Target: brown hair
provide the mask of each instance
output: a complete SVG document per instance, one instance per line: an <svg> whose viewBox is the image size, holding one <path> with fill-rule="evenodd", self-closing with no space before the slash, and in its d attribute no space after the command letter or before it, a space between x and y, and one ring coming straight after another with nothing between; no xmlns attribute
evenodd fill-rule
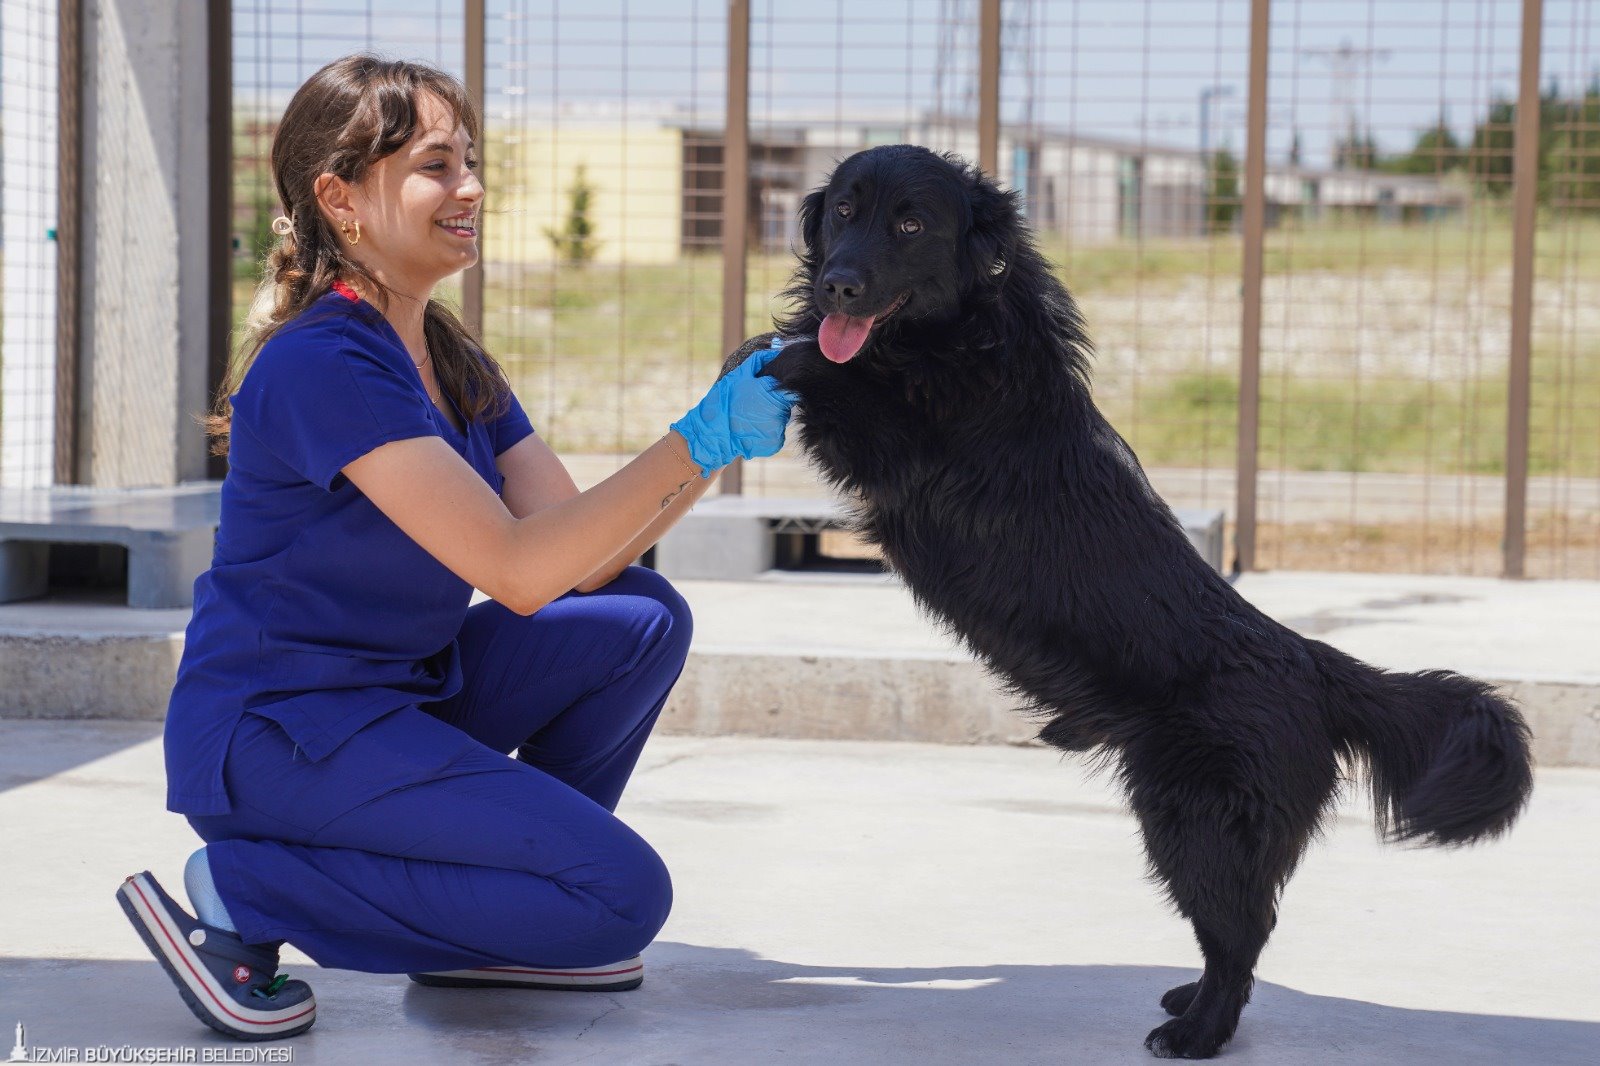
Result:
<svg viewBox="0 0 1600 1066"><path fill-rule="evenodd" d="M281 236L265 258L263 276L237 349L210 415L198 419L214 440L210 454L226 456L231 428L232 398L260 350L285 324L304 312L339 279L352 280L382 308L395 294L345 253L340 238L318 208L314 188L319 175L327 173L358 183L371 165L401 149L416 134L419 93L437 95L475 142L479 138L480 118L463 85L450 75L423 64L360 54L340 58L317 71L294 93L274 134L269 164L278 198L293 225L290 233ZM447 306L430 298L424 313L424 333L439 382L471 422L492 405L494 416L505 412L511 390L499 365Z"/></svg>

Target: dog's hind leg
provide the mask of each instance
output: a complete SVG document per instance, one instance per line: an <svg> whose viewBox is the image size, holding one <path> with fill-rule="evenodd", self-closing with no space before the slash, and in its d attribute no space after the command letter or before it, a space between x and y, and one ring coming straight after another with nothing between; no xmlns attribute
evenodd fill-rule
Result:
<svg viewBox="0 0 1600 1066"><path fill-rule="evenodd" d="M1294 864L1283 837L1262 825L1250 797L1218 795L1213 791L1206 796L1164 797L1167 802L1155 808L1134 797L1151 862L1181 913L1192 923L1206 963L1201 980L1169 991L1161 1003L1177 1017L1151 1032L1144 1043L1156 1056L1167 1058L1207 1058L1214 1055L1233 1035L1250 994L1255 964L1276 922L1276 900L1281 879Z"/></svg>

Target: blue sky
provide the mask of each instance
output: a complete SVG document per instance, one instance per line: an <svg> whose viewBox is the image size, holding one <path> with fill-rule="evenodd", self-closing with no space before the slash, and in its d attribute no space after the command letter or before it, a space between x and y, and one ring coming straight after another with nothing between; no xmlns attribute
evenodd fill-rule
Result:
<svg viewBox="0 0 1600 1066"><path fill-rule="evenodd" d="M1514 95L1520 36L1520 0L1277 0L1273 6L1269 158L1282 160L1297 129L1306 162L1320 164L1352 109L1385 151L1404 150L1442 111L1463 138L1496 95ZM1209 86L1226 87L1211 104L1212 143L1243 147L1247 79L1249 0L1004 0L1010 25L1002 87L1002 118L1017 122L1028 111L1042 124L1125 140L1198 147L1201 92ZM726 0L487 0L490 111L506 115L557 100L600 107L677 105L709 125L721 122ZM960 107L976 68L976 0L752 0L752 122L802 116L812 121L848 123L862 115L907 116L933 104L942 81L944 100ZM378 0L322 4L235 0L236 86L242 100L262 87L279 106L302 77L331 57L364 47L461 67L460 3L446 0ZM1571 87L1600 73L1600 13L1592 0L1546 0L1543 72ZM1336 79L1334 51L1347 43L1357 55L1353 77Z"/></svg>

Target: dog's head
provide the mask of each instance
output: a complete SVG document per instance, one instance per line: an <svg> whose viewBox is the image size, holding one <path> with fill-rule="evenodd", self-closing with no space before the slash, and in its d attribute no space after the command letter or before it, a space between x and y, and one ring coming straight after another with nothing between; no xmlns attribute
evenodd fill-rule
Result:
<svg viewBox="0 0 1600 1066"><path fill-rule="evenodd" d="M990 178L954 157L909 144L870 148L841 162L824 185L807 196L801 207L802 266L791 294L801 305L785 332L814 329L823 354L834 363L845 363L892 335L935 330L954 321L973 300L993 296L1003 283L1021 224L1014 194L1000 190Z"/></svg>

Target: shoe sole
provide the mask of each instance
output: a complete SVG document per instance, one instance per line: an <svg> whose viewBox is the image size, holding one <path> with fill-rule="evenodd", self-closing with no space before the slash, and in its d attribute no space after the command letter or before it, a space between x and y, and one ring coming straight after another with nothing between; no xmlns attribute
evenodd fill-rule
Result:
<svg viewBox="0 0 1600 1066"><path fill-rule="evenodd" d="M643 962L630 960L628 965L569 970L553 970L518 967L488 967L460 970L410 974L411 980L432 987L498 987L561 991L584 991L599 992L626 991L640 987L643 981Z"/></svg>
<svg viewBox="0 0 1600 1066"><path fill-rule="evenodd" d="M198 1019L216 1031L239 1040L252 1041L282 1039L307 1031L315 1021L316 1010L314 998L299 1006L306 1008L288 1017L244 1007L223 991L205 964L190 947L182 931L172 925L146 872L128 876L118 890L118 901L143 941L177 987L183 1000Z"/></svg>

